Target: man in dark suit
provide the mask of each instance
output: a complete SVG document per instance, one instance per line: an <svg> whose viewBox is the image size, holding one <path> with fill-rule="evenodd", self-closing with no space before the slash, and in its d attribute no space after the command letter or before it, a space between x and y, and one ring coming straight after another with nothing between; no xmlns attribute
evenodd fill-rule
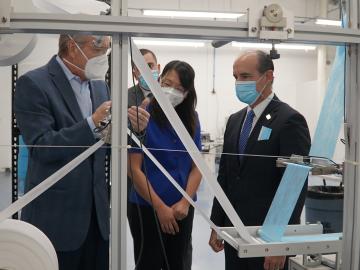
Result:
<svg viewBox="0 0 360 270"><path fill-rule="evenodd" d="M30 190L70 161L96 142L100 137L93 131L110 112L111 104L109 90L104 80L108 67L107 54L110 44L110 38L102 36L80 35L60 35L58 55L55 56L44 66L29 72L19 78L16 89L14 103L17 122L26 144L34 147L29 147L29 161L26 179L26 191ZM36 226L46 234L53 244L57 252L60 270L103 270L109 268L109 205L107 185L105 178L105 160L106 148L101 148L47 191L23 209L22 219Z"/></svg>
<svg viewBox="0 0 360 270"><path fill-rule="evenodd" d="M310 148L310 136L306 121L302 115L285 103L279 100L272 91L274 66L271 58L265 53L261 51L252 51L241 55L233 64L233 74L236 81L235 88L238 99L249 106L230 116L225 131L224 138L223 153L232 153L241 155L222 155L219 168L218 181L241 219L246 226L262 225L282 177L284 170L276 167L276 157L265 157L245 156L249 155L288 156L295 154L307 156ZM274 257L243 259L238 258L236 250L229 245L217 239L216 232L212 230L209 243L216 253L225 248L225 258L226 270L273 270L287 268L286 257ZM218 226L233 226L215 198L213 205L211 216L212 221ZM306 184L302 191L294 211L290 220L290 224L300 223L300 217L304 202L306 191Z"/></svg>

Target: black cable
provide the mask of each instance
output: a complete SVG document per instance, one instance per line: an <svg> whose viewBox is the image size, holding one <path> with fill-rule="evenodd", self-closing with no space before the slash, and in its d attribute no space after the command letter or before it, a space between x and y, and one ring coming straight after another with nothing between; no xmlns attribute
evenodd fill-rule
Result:
<svg viewBox="0 0 360 270"><path fill-rule="evenodd" d="M150 185L148 177L146 162L144 153L142 152L143 157L144 173L146 180L147 188L150 201L150 204L153 210L154 218L156 225L158 236L159 234L160 243L164 258L167 269L168 270L170 270L168 259L167 257L161 230L160 227L155 208L154 207L152 198L150 190ZM140 131L138 104L139 106L139 98L137 92L135 92L136 111L137 117L137 130ZM144 239L143 234L142 235L141 250L137 263L136 261L135 270L136 270L140 261L142 255L143 249L143 243ZM134 70L134 65L132 51L131 38L129 38L130 40L129 44L130 48L130 54L132 70ZM139 138L140 144L140 148L142 148L145 137L146 136L142 136ZM133 85L135 88L136 84L135 86L134 76L132 76ZM141 216L139 204L137 204L138 206L139 217ZM131 170L130 174L132 175L132 167L130 163L130 170ZM131 136L133 135L133 131L131 127ZM132 178L132 185L134 185L133 180ZM142 233L143 233L143 228L141 228Z"/></svg>
<svg viewBox="0 0 360 270"><path fill-rule="evenodd" d="M335 165L337 166L338 164L336 162L329 158L325 157L310 155L312 156L306 156L309 158L316 158L329 161Z"/></svg>

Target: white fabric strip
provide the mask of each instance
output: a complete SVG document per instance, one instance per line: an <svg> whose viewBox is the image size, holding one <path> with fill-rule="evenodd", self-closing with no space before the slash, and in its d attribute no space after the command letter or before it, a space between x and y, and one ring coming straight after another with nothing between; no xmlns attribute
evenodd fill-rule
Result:
<svg viewBox="0 0 360 270"><path fill-rule="evenodd" d="M237 231L243 240L248 243L256 243L256 240L249 234L241 220L222 189L218 183L215 176L211 172L202 158L200 153L191 137L188 133L174 109L167 98L162 92L160 85L153 78L150 70L143 57L134 42L130 39L131 44L133 61L145 80L168 119L190 155L202 174L204 179L208 182L214 194L217 199Z"/></svg>
<svg viewBox="0 0 360 270"><path fill-rule="evenodd" d="M219 229L210 219L203 211L193 200L186 192L176 181L167 171L161 164L151 153L145 146L141 144L138 138L128 129L128 134L131 138L144 152L149 158L158 168L168 179L174 186L183 196L200 214L208 223L212 229L214 229L220 237L225 238L222 233ZM238 246L236 242L231 243L232 247Z"/></svg>
<svg viewBox="0 0 360 270"><path fill-rule="evenodd" d="M99 140L98 142L89 148L53 174L46 179L38 185L25 194L20 198L5 209L0 212L0 223L11 216L16 213L44 192L60 180L75 168L92 154L97 150L104 144L104 140Z"/></svg>
<svg viewBox="0 0 360 270"><path fill-rule="evenodd" d="M58 262L56 252L49 239L38 229L32 225L22 221L16 220L8 219L0 222L0 269L19 270L58 270Z"/></svg>

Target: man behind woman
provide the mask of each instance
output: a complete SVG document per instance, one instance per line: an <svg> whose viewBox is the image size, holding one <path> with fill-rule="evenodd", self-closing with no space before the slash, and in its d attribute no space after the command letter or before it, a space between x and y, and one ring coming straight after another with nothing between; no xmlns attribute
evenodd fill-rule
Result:
<svg viewBox="0 0 360 270"><path fill-rule="evenodd" d="M138 270L146 269L183 270L187 251L190 244L194 214L194 210L151 160L140 151L132 149L129 153L128 176L133 180L133 186L129 198L130 204L129 223L134 243L135 262ZM172 127L156 100L153 98L147 109L151 116L146 131L144 145L149 148L154 156L165 168L186 192L194 199L201 180L201 174L186 151L158 151L154 149L185 150L184 146ZM160 79L162 89L175 109L182 122L197 146L201 148L199 119L195 110L197 99L194 84L195 73L192 67L187 63L180 61L172 61L165 66Z"/></svg>

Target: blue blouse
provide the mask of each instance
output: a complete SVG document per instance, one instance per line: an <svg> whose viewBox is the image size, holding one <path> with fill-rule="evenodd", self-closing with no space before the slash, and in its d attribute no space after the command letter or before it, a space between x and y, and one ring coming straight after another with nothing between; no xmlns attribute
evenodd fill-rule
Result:
<svg viewBox="0 0 360 270"><path fill-rule="evenodd" d="M160 127L150 116L150 119L146 131L146 135L144 145L148 148L154 148L149 150L162 165L184 190L186 189L188 179L192 166L192 160L190 156L187 152L156 150L157 149L186 150L185 148L172 126ZM170 206L181 200L182 196L180 192L175 188L167 178L145 154L142 165L142 170L147 177L157 195L159 196L166 205ZM129 198L130 202L148 206L150 204L145 200L135 191L133 186ZM195 132L194 141L200 151L201 149L200 124L197 117L197 123ZM128 152L133 153L141 152L143 150L137 149L132 149ZM192 199L196 200L196 196Z"/></svg>

